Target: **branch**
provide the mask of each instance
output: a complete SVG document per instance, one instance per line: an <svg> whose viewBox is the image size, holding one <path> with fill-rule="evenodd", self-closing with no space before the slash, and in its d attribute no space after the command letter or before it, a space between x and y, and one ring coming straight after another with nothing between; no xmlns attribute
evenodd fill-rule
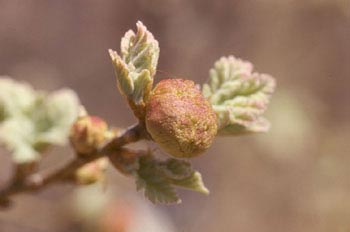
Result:
<svg viewBox="0 0 350 232"><path fill-rule="evenodd" d="M121 135L114 138L108 142L96 151L90 154L84 154L83 158L78 155L72 160L60 168L50 172L46 173L35 173L31 175L27 178L20 182L16 181L12 181L6 186L0 190L0 206L8 206L10 202L9 198L14 195L21 193L38 191L43 189L49 185L55 183L69 180L73 176L77 169L78 169L84 165L104 156L108 156L115 152L120 148L125 145L131 143L136 142L142 139L150 139L150 137L145 129L143 124L140 123L130 127Z"/></svg>

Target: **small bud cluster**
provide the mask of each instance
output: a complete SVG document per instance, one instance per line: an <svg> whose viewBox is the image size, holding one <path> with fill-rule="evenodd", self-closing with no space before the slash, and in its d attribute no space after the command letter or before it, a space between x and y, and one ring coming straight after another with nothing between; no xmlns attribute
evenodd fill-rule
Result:
<svg viewBox="0 0 350 232"><path fill-rule="evenodd" d="M84 115L79 117L73 124L70 131L70 141L78 156L82 157L86 157L90 154L94 152L109 138L112 132L108 131L108 126L106 122L100 118L95 116ZM91 184L105 180L105 172L107 168L108 164L108 159L105 157L103 157L88 163L76 170L75 173L74 180L79 184Z"/></svg>
<svg viewBox="0 0 350 232"><path fill-rule="evenodd" d="M75 172L75 179L77 183L85 185L88 184L92 184L97 182L102 181L105 179L105 172L107 168L108 164L108 162L107 158L103 157L92 162L86 164L80 168Z"/></svg>
<svg viewBox="0 0 350 232"><path fill-rule="evenodd" d="M108 127L105 121L98 117L94 116L83 116L78 118L71 128L70 135L70 140L73 147L77 153L83 155L88 154L93 152L101 145L105 142L106 138L106 134L108 130Z"/></svg>

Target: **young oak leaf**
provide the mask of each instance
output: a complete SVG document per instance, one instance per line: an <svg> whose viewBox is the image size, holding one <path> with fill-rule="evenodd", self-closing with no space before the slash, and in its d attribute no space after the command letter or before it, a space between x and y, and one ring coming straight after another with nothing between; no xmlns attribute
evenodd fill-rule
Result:
<svg viewBox="0 0 350 232"><path fill-rule="evenodd" d="M142 105L147 97L152 88L153 80L155 74L159 56L159 47L158 42L142 23L140 20L137 24L137 32L130 30L125 34L121 41L121 55L110 49L109 52L115 69L115 73L117 78L117 82L120 92L137 105Z"/></svg>
<svg viewBox="0 0 350 232"><path fill-rule="evenodd" d="M209 190L205 187L199 172L193 170L189 162L183 160L171 159L163 161L157 160L151 156L144 157L141 157L139 161L139 168L136 181L137 190L144 190L144 193L147 198L154 203L180 203L181 199L178 197L174 187L180 187L199 192L205 194L209 194Z"/></svg>
<svg viewBox="0 0 350 232"><path fill-rule="evenodd" d="M261 116L266 110L271 96L275 88L275 79L266 74L261 74L253 72L253 67L251 63L230 56L228 57L223 57L215 63L214 67L210 71L210 78L207 84L203 85L202 94L208 99L217 115L218 121L218 135L233 135L251 132L263 132L269 130L269 122Z"/></svg>
<svg viewBox="0 0 350 232"><path fill-rule="evenodd" d="M148 156L140 158L139 163L139 168L137 177L136 181L137 191L144 189L144 194L153 204L159 203L163 203L167 204L172 203L180 203L181 201L177 195L175 190L160 168L159 162L151 157Z"/></svg>
<svg viewBox="0 0 350 232"><path fill-rule="evenodd" d="M159 48L158 41L154 39L154 37L151 32L150 33L140 20L136 23L137 29L136 35L132 30L128 31L122 39L121 44L121 52L123 60L127 63L130 70L135 71L139 73L143 70L146 69L150 71L151 76L154 76L159 56Z"/></svg>
<svg viewBox="0 0 350 232"><path fill-rule="evenodd" d="M154 178L150 179L146 179L138 178L136 181L137 189L138 191L142 189L144 189L144 193L145 197L155 204L159 203L166 204L177 203L181 203L181 200L177 195L175 190L168 181L160 176L156 177L155 175Z"/></svg>

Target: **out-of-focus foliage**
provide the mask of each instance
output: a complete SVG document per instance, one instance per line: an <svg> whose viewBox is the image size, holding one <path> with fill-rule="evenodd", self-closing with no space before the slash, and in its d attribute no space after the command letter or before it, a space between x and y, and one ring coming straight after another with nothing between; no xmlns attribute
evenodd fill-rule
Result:
<svg viewBox="0 0 350 232"><path fill-rule="evenodd" d="M67 142L67 138L70 126L77 116L79 105L79 100L75 92L69 89L62 89L49 94L42 91L36 91L28 84L15 81L6 77L0 77L0 111L1 115L0 130L0 142L6 146L12 152L14 161L20 163L35 161L40 158L40 153L50 145L63 145Z"/></svg>
<svg viewBox="0 0 350 232"><path fill-rule="evenodd" d="M17 83L9 77L3 76L0 80L0 89L0 122L2 122L8 118L13 117L20 114L25 114L35 102L36 99L34 90L28 84L24 83Z"/></svg>
<svg viewBox="0 0 350 232"><path fill-rule="evenodd" d="M103 232L142 232L146 231L159 232L173 232L177 231L167 215L159 209L153 206L143 199L139 199L136 197L134 189L130 189L127 191L124 186L114 186L113 188L109 188L102 192L101 191L102 186L98 184L80 187L75 190L72 199L68 203L73 212L67 216L71 220L80 225L84 229L81 231L92 232L98 231ZM119 185L122 180L118 180Z"/></svg>
<svg viewBox="0 0 350 232"><path fill-rule="evenodd" d="M260 132L267 131L269 127L269 123L262 115L266 109L271 95L274 91L275 86L275 82L273 78L266 74L253 73L253 67L251 63L230 56L228 57L223 57L215 63L214 67L210 71L210 78L208 83L203 85L203 95L209 100L218 116L218 135L234 135L249 132Z"/></svg>
<svg viewBox="0 0 350 232"><path fill-rule="evenodd" d="M257 137L257 141L263 149L267 151L270 157L274 157L280 159L291 159L291 160L299 158L303 151L307 149L311 146L315 146L317 142L315 132L319 133L320 127L316 118L320 118L322 114L322 106L310 97L301 93L297 96L295 96L288 91L281 89L276 93L272 102L266 115L273 123L271 130L265 136Z"/></svg>

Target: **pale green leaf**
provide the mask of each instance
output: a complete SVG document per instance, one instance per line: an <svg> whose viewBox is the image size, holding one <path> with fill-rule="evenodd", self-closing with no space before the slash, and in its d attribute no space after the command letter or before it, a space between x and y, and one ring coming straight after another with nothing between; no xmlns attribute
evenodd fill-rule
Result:
<svg viewBox="0 0 350 232"><path fill-rule="evenodd" d="M18 82L6 76L0 76L0 122L6 119L7 117L11 117L16 115L25 113L34 103L36 99L35 91L27 84L22 82Z"/></svg>
<svg viewBox="0 0 350 232"><path fill-rule="evenodd" d="M115 73L117 80L118 87L121 93L127 96L133 95L132 94L134 90L134 86L133 79L128 69L127 65L117 53L117 52L110 49L109 48L109 53L112 60L113 66L114 64Z"/></svg>
<svg viewBox="0 0 350 232"><path fill-rule="evenodd" d="M64 145L67 141L69 130L71 125L78 115L78 110L80 106L79 100L74 91L67 89L60 90L48 95L44 92L34 90L28 85L8 79L0 79L0 91L2 87L4 91L0 93L0 104L6 116L0 124L0 142L4 145L12 152L14 161L23 163L38 160L43 149L50 145Z"/></svg>
<svg viewBox="0 0 350 232"><path fill-rule="evenodd" d="M114 50L109 50L110 55L115 69L115 73L117 77L118 87L122 94L137 105L142 105L142 104L150 93L152 87L154 75L155 75L159 56L159 47L158 42L142 23L140 20L137 24L137 31L136 33L130 30L125 34L121 41L121 55L119 56Z"/></svg>
<svg viewBox="0 0 350 232"><path fill-rule="evenodd" d="M181 179L174 179L172 180L172 184L178 186L195 191L205 194L209 194L209 191L205 186L203 182L201 174L199 172L195 171L193 174L185 178Z"/></svg>
<svg viewBox="0 0 350 232"><path fill-rule="evenodd" d="M23 143L29 144L33 142L34 141L33 136L34 133L35 135L35 125L29 118L22 116L18 116L7 120L2 123L0 127L0 140L10 147L12 149L18 145L22 144Z"/></svg>
<svg viewBox="0 0 350 232"><path fill-rule="evenodd" d="M39 133L38 134L37 139L39 142L60 145L64 145L67 141L69 131L72 124L78 116L79 107L80 105L78 97L75 92L69 89L61 89L47 96L44 107L43 112L45 115L43 116L48 122L49 127Z"/></svg>
<svg viewBox="0 0 350 232"><path fill-rule="evenodd" d="M154 203L179 203L181 202L176 193L174 188L171 185L167 178L163 174L159 168L159 163L155 160L149 157L144 157L140 159L140 167L138 171L138 175L136 181L137 189L140 190L144 189L144 193L147 198Z"/></svg>
<svg viewBox="0 0 350 232"><path fill-rule="evenodd" d="M232 56L224 57L215 63L214 67L210 71L210 78L207 84L203 85L202 93L209 101L212 105L214 110L217 114L218 120L218 135L232 135L250 132L260 132L268 130L270 124L261 116L266 110L271 96L275 88L275 81L271 76L264 74L253 73L253 67L249 62L243 61Z"/></svg>
<svg viewBox="0 0 350 232"><path fill-rule="evenodd" d="M39 155L37 151L33 148L32 144L34 144L35 138L34 139L35 131L35 126L31 120L25 117L16 116L3 122L0 126L0 139L1 143L5 145L12 153L14 162L22 163L27 162L35 161L39 159Z"/></svg>
<svg viewBox="0 0 350 232"><path fill-rule="evenodd" d="M22 144L22 146L18 146L13 150L12 155L13 161L18 164L22 164L35 162L39 160L40 160L41 156L39 152L37 151L31 146L27 144Z"/></svg>
<svg viewBox="0 0 350 232"><path fill-rule="evenodd" d="M154 203L180 203L181 201L178 197L174 187L180 187L206 194L210 193L204 185L200 173L192 169L190 163L184 160L170 159L163 161L155 159L153 156L146 156L139 159L139 168L136 179L137 190L144 190L145 196Z"/></svg>
<svg viewBox="0 0 350 232"><path fill-rule="evenodd" d="M149 179L146 179L139 177L136 182L137 187L139 190L142 189L144 190L144 194L151 202L155 204L158 203L166 204L175 203L180 203L181 201L178 197L175 191L175 190L166 179L161 177Z"/></svg>
<svg viewBox="0 0 350 232"><path fill-rule="evenodd" d="M134 83L135 88L133 94L133 99L136 104L140 104L144 99L145 95L149 93L151 91L152 85L152 79L148 70L143 70L138 76L135 80Z"/></svg>
<svg viewBox="0 0 350 232"><path fill-rule="evenodd" d="M265 117L260 117L253 122L248 125L244 126L236 123L237 124L232 124L227 126L220 130L220 135L224 135L222 136L229 135L238 135L248 133L261 132L269 130L270 125L269 121L264 118Z"/></svg>
<svg viewBox="0 0 350 232"><path fill-rule="evenodd" d="M136 25L137 25L137 30L136 34L131 30L128 31L122 39L121 44L121 49L122 57L125 62L128 66L130 71L139 73L143 70L148 70L153 78L156 71L159 55L159 48L158 41L154 39L155 38L139 20Z"/></svg>

